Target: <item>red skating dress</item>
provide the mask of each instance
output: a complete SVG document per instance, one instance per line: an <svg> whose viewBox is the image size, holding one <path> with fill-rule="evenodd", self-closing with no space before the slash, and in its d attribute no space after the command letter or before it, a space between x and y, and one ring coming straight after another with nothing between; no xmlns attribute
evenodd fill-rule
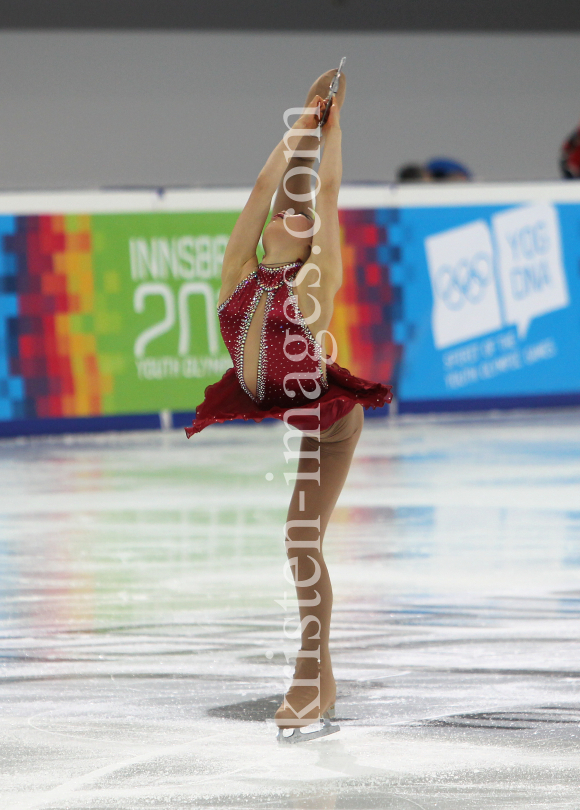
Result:
<svg viewBox="0 0 580 810"><path fill-rule="evenodd" d="M392 399L391 387L357 378L335 363L327 364L324 374L323 349L315 340L298 307L298 301L291 284L304 262L298 261L275 268L260 265L238 285L228 299L217 308L222 336L235 366L227 370L222 379L206 388L204 401L196 408L196 419L186 431L188 438L213 423L239 419L259 421L272 417L285 421L297 429L308 431L325 430L352 410L359 401L365 408L381 407ZM243 370L245 341L252 318L263 294L267 294L260 340L256 395L252 394L245 384Z"/></svg>

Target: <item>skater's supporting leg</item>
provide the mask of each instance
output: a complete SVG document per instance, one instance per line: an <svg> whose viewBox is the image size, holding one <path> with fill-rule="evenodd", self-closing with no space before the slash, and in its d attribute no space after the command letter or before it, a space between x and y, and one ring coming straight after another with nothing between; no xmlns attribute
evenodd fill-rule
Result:
<svg viewBox="0 0 580 810"><path fill-rule="evenodd" d="M301 621L303 625L301 649L308 651L320 650L320 706L322 711L334 702L336 691L329 651L329 635L332 605L332 587L322 551L322 543L328 522L346 479L356 445L360 436L364 419L362 406L357 405L350 413L322 434L319 439L305 435L301 442L301 455L320 452L320 463L314 457L300 457L298 473L319 473L320 485L313 479L297 480L289 508L287 528L287 552L296 579L301 583L312 579L312 584L297 586L297 598L302 604L299 609ZM293 687L286 697L296 711L300 708L300 687ZM298 662L302 669L309 667L307 658L302 665Z"/></svg>

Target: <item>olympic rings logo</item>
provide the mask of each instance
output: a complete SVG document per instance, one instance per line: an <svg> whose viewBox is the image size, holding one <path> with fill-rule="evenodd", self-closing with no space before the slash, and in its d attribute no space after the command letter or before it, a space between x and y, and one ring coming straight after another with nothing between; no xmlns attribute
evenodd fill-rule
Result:
<svg viewBox="0 0 580 810"><path fill-rule="evenodd" d="M491 255L480 251L468 259L462 259L456 266L442 265L437 271L433 280L434 292L450 310L461 310L466 303L477 304L483 299L486 289L493 280L493 269Z"/></svg>

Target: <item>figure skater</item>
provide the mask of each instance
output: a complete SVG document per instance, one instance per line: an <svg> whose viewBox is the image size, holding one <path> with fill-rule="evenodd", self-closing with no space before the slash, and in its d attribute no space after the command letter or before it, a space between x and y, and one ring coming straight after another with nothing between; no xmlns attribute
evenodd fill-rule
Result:
<svg viewBox="0 0 580 810"><path fill-rule="evenodd" d="M234 364L220 381L208 387L191 428L185 429L188 437L213 423L236 419L260 421L271 416L285 421L301 439L297 476L286 523L286 548L295 581L300 617L301 642L292 684L275 716L280 742L292 742L332 733L336 690L329 650L332 590L321 547L327 525L346 478L363 423L363 407L380 407L391 400L391 387L357 378L331 361L326 353L324 338L333 314L333 300L343 281L337 203L342 171L340 113L346 88L343 75L333 101L328 88L338 71L328 71L310 89L302 115L270 155L231 234L224 257L218 310L221 332ZM315 190L316 208L311 208L314 157L322 139L323 149ZM318 720L320 730L307 734L300 730ZM261 235L265 254L259 263L256 252ZM266 227L273 195L277 188L272 217Z"/></svg>

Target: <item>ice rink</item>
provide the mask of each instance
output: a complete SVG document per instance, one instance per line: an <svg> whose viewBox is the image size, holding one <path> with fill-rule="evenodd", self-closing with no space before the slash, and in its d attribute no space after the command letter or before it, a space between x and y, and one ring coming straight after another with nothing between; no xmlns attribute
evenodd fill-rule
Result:
<svg viewBox="0 0 580 810"><path fill-rule="evenodd" d="M332 635L341 733L297 746L279 746L271 720L284 690L284 650L295 651L298 641L284 637L284 597L294 591L284 578L283 524L289 495L281 425L215 426L187 442L182 431L14 440L0 443L2 671L1 696L0 804L8 810L137 810L169 808L308 810L466 810L579 808L580 772L580 410L504 414L368 419L352 469L324 543L336 596Z"/></svg>

